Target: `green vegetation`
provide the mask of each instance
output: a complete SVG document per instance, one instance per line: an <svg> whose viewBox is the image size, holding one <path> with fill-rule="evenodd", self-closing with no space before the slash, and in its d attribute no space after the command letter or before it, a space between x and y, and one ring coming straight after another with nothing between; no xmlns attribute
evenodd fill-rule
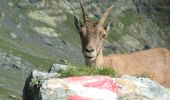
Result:
<svg viewBox="0 0 170 100"><path fill-rule="evenodd" d="M90 67L92 68L88 67L72 67L66 70L59 70L58 73L59 73L61 78L75 76L91 75L107 75L113 77L117 74L116 73L113 69L109 68L98 68Z"/></svg>
<svg viewBox="0 0 170 100"><path fill-rule="evenodd" d="M3 97L6 99L8 99L4 97L8 96L9 99L7 100L14 100L12 99L19 100L23 100L20 98L22 97L18 95L14 92L5 88L1 87L0 88L0 96L1 100L4 100ZM14 96L14 97L13 98L13 96Z"/></svg>
<svg viewBox="0 0 170 100"><path fill-rule="evenodd" d="M121 27L117 24L115 25L113 30L114 31L110 32L109 36L109 40L112 41L112 40L117 41L121 36L122 35L128 34L129 33L128 28L131 24L135 23L140 21L140 19L139 15L137 15L136 11L132 9L127 9L129 10L125 10L123 13L123 15L118 16L118 23L119 21L121 25L122 23L122 27L120 28Z"/></svg>
<svg viewBox="0 0 170 100"><path fill-rule="evenodd" d="M33 45L29 45L26 43L22 41L19 38L14 40L10 37L9 32L10 34L10 30L6 29L7 28L0 27L0 31L1 35L0 40L0 49L4 52L11 54L12 54L21 58L22 58L27 61L31 62L34 66L34 67L39 68L41 68L47 70L49 66L50 66L54 63L56 63L56 60L48 59L40 57L40 56L38 57L28 53L29 52L23 51L23 48L18 47L17 48L15 44L18 43L16 44L20 44L18 45L24 47L26 46L32 48L34 48L35 52L38 51L40 51L36 53L42 52L38 49L39 48ZM15 41L17 42L14 42Z"/></svg>
<svg viewBox="0 0 170 100"><path fill-rule="evenodd" d="M54 60L52 60L38 57L28 54L20 50L17 50L16 48L9 44L5 43L5 41L0 40L0 47L2 50L3 51L11 54L11 53L16 56L18 56L22 58L27 61L31 62L34 66L35 67L37 68L48 69L47 67L51 66L54 62L57 62Z"/></svg>
<svg viewBox="0 0 170 100"><path fill-rule="evenodd" d="M164 26L166 26L170 25L170 9L166 8L158 8L156 9L160 12L155 13L155 15L160 16L161 15L166 16L167 20L164 19L164 20L159 19L162 21L167 21L163 23L166 25ZM165 24L166 23L168 24Z"/></svg>
<svg viewBox="0 0 170 100"><path fill-rule="evenodd" d="M0 17L2 17L2 11L0 11Z"/></svg>
<svg viewBox="0 0 170 100"><path fill-rule="evenodd" d="M2 99L3 97L7 97L16 99L17 100L21 100L21 91L23 91L18 89L21 85L22 87L24 83L20 82L21 80L23 81L26 79L23 79L24 73L17 74L13 75L12 77L11 74L6 74L9 73L9 70L1 69L0 72L0 77L1 75L0 80L0 84L1 82L0 89L0 96L1 100L6 100L6 99ZM15 72L17 73L19 71ZM10 100L12 99L7 99L9 100Z"/></svg>
<svg viewBox="0 0 170 100"><path fill-rule="evenodd" d="M116 30L112 30L114 31L110 32L108 37L110 41L112 40L116 41L121 37L120 32L119 34Z"/></svg>
<svg viewBox="0 0 170 100"><path fill-rule="evenodd" d="M16 15L12 14L14 15L10 16L11 22L12 20L15 24L19 24L20 23L20 19L18 15Z"/></svg>
<svg viewBox="0 0 170 100"><path fill-rule="evenodd" d="M126 27L133 23L137 20L137 15L135 11L131 9L127 9L129 10L124 11L123 16L121 16L118 18L124 25Z"/></svg>
<svg viewBox="0 0 170 100"><path fill-rule="evenodd" d="M60 33L65 33L61 35L61 39L62 38L70 43L72 43L72 45L76 46L76 45L80 43L78 43L79 35L74 25L73 20L72 18L74 18L69 16L74 16L68 13L65 13L67 17L67 19L63 24L62 22L62 26L59 26L61 27L57 29L60 30ZM68 27L67 28L67 29L64 28ZM70 37L71 35L71 39Z"/></svg>

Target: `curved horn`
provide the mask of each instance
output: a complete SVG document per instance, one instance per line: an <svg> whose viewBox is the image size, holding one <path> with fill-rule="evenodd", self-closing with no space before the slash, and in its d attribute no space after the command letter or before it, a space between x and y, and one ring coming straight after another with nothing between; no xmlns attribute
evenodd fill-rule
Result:
<svg viewBox="0 0 170 100"><path fill-rule="evenodd" d="M88 20L89 22L89 17L86 10L83 5L82 1L80 1L80 3L82 10L84 21L85 24Z"/></svg>
<svg viewBox="0 0 170 100"><path fill-rule="evenodd" d="M98 22L99 24L103 25L106 19L110 12L113 7L113 5L111 6L106 10L104 14L102 14Z"/></svg>

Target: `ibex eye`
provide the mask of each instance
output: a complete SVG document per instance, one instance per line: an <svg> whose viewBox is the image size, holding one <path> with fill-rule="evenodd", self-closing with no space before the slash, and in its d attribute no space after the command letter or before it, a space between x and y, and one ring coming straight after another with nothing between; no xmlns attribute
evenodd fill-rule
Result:
<svg viewBox="0 0 170 100"><path fill-rule="evenodd" d="M107 36L104 32L102 35L102 39L105 39Z"/></svg>

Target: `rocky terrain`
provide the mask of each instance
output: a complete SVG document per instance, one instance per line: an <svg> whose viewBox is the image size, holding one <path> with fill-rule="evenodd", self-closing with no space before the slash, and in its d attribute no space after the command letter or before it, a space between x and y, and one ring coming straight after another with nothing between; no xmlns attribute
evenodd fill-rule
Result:
<svg viewBox="0 0 170 100"><path fill-rule="evenodd" d="M95 76L78 76L66 78L60 78L58 77L62 74L56 72L58 71L57 70L63 69L67 71L70 66L55 64L49 69L48 73L46 72L42 72L35 70L33 70L29 77L28 77L24 87L23 96L23 100L48 100L59 100L80 100L84 99L87 100L96 99L98 98L102 100L169 100L170 98L170 89L165 88L161 86L155 82L147 78L137 78L132 76L124 75L119 78L113 78L106 76L99 75ZM85 97L89 97L88 99ZM105 91L108 90L107 92ZM77 95L77 99L76 98Z"/></svg>
<svg viewBox="0 0 170 100"><path fill-rule="evenodd" d="M22 90L22 86L24 86L24 83L23 83L30 72L32 68L33 65L29 62L24 61L19 57L13 56L15 55L0 52L0 100L6 100L21 99Z"/></svg>
<svg viewBox="0 0 170 100"><path fill-rule="evenodd" d="M84 65L84 60L81 51L80 41L79 36L75 27L73 19L74 15L78 16L82 19L82 14L78 0L0 0L0 99L5 100L21 99L25 79L29 74L32 69L46 70L54 63L58 63L74 65L80 66ZM126 53L152 48L161 47L170 49L170 0L102 0L83 0L85 6L88 10L91 18L95 21L99 18L100 14L104 12L109 6L114 5L114 7L107 21L114 20L115 22L113 31L109 33L109 36L107 40L104 45L105 50L105 54L114 53Z"/></svg>

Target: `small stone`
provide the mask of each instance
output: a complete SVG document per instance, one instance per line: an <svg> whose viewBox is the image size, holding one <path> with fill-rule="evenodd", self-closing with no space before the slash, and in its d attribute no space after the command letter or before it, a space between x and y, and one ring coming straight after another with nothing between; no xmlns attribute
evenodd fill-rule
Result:
<svg viewBox="0 0 170 100"><path fill-rule="evenodd" d="M5 13L3 12L1 12L1 16L4 17L5 17Z"/></svg>
<svg viewBox="0 0 170 100"><path fill-rule="evenodd" d="M16 39L18 36L14 33L10 33L11 37L14 39Z"/></svg>
<svg viewBox="0 0 170 100"><path fill-rule="evenodd" d="M12 57L17 61L21 61L21 58L17 57Z"/></svg>
<svg viewBox="0 0 170 100"><path fill-rule="evenodd" d="M0 87L4 87L4 84L0 84Z"/></svg>
<svg viewBox="0 0 170 100"><path fill-rule="evenodd" d="M44 38L44 43L50 46L54 45L53 44L51 40L47 38Z"/></svg>
<svg viewBox="0 0 170 100"><path fill-rule="evenodd" d="M54 37L58 37L60 35L58 34L54 32L53 32L50 34Z"/></svg>
<svg viewBox="0 0 170 100"><path fill-rule="evenodd" d="M13 95L8 96L12 98L14 99L17 99L17 96Z"/></svg>
<svg viewBox="0 0 170 100"><path fill-rule="evenodd" d="M62 59L59 61L63 64L68 64L67 60L63 59Z"/></svg>
<svg viewBox="0 0 170 100"><path fill-rule="evenodd" d="M24 9L22 8L27 8L29 6L29 2L27 1L20 1L22 2L17 2L17 7L21 8Z"/></svg>
<svg viewBox="0 0 170 100"><path fill-rule="evenodd" d="M15 64L12 64L12 68L15 69L20 69L22 68L18 68L20 67Z"/></svg>
<svg viewBox="0 0 170 100"><path fill-rule="evenodd" d="M21 24L20 22L17 26L18 29L21 28Z"/></svg>
<svg viewBox="0 0 170 100"><path fill-rule="evenodd" d="M8 51L11 53L14 51L12 50Z"/></svg>
<svg viewBox="0 0 170 100"><path fill-rule="evenodd" d="M40 34L47 35L45 36L51 37L55 37L55 38L59 36L59 34L55 32L56 31L52 28L48 27L36 27L32 29Z"/></svg>
<svg viewBox="0 0 170 100"><path fill-rule="evenodd" d="M62 69L62 70L66 70L69 66L67 65L55 64L53 64L48 71L48 72L52 73L50 72L56 72Z"/></svg>
<svg viewBox="0 0 170 100"><path fill-rule="evenodd" d="M64 40L63 41L62 40L63 44L68 45L72 45L70 43Z"/></svg>
<svg viewBox="0 0 170 100"><path fill-rule="evenodd" d="M13 7L15 5L11 2L10 2L7 4L11 7Z"/></svg>

